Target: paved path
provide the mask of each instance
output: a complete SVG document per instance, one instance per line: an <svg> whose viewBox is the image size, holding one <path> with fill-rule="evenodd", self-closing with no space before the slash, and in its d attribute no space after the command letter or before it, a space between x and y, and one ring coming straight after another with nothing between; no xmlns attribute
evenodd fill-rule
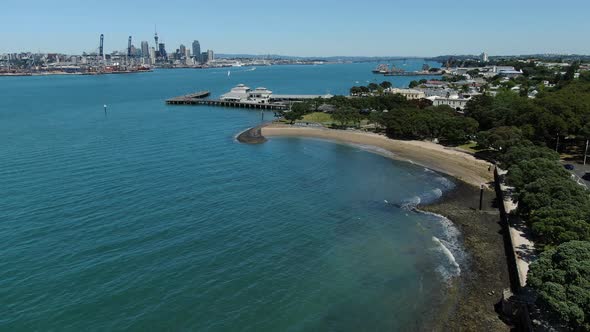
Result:
<svg viewBox="0 0 590 332"><path fill-rule="evenodd" d="M532 235L528 226L517 216L510 214L517 208L517 204L509 198L506 198L503 203L507 214L509 214L509 230L514 252L515 252L517 268L519 276L520 286L525 288L527 279L527 275L529 268L529 264L536 259L534 242L532 240ZM502 191L506 192L509 187L502 185Z"/></svg>

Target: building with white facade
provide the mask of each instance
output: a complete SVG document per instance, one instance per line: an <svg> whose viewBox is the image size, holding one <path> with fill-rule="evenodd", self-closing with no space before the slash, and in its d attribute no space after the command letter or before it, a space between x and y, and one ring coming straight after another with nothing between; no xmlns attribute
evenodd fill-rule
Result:
<svg viewBox="0 0 590 332"><path fill-rule="evenodd" d="M489 61L489 58L487 53L485 52L483 52L480 56L482 62L484 62L484 63Z"/></svg>
<svg viewBox="0 0 590 332"><path fill-rule="evenodd" d="M269 103L270 98L273 92L263 87L260 87L253 90L243 84L240 84L235 87L231 89L231 91L221 96L220 100L227 101L237 102L252 103L258 103L262 104Z"/></svg>
<svg viewBox="0 0 590 332"><path fill-rule="evenodd" d="M458 96L459 95L453 95L455 96L445 97L433 97L427 98L433 102L433 106L440 106L445 105L450 107L458 111L463 111L467 103L471 98L467 98Z"/></svg>
<svg viewBox="0 0 590 332"><path fill-rule="evenodd" d="M407 99L410 100L421 99L426 98L426 94L423 91L415 89L407 89L393 88L389 88L384 90L384 92L392 94L399 94L403 96Z"/></svg>

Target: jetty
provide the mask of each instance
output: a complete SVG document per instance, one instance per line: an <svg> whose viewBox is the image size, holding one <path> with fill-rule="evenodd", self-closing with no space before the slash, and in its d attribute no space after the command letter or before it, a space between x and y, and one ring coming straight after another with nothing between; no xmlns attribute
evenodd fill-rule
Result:
<svg viewBox="0 0 590 332"><path fill-rule="evenodd" d="M201 100L210 96L210 91L200 91L191 94L175 97L166 100L167 105L168 104L181 105L188 105L192 104L192 102L199 100Z"/></svg>
<svg viewBox="0 0 590 332"><path fill-rule="evenodd" d="M289 109L292 103L315 99L317 98L328 99L334 97L330 94L322 95L306 95L302 94L282 95L274 94L269 90L263 87L252 89L240 83L229 92L223 95L218 99L209 99L210 91L201 91L186 95L171 98L166 100L166 104L171 105L195 105L214 106L263 110L276 110L285 111Z"/></svg>
<svg viewBox="0 0 590 332"><path fill-rule="evenodd" d="M228 101L217 99L202 99L190 98L184 99L181 97L177 97L166 100L166 104L173 105L194 105L215 106L237 108L259 109L264 110L288 110L288 105L277 103L258 103L244 102Z"/></svg>

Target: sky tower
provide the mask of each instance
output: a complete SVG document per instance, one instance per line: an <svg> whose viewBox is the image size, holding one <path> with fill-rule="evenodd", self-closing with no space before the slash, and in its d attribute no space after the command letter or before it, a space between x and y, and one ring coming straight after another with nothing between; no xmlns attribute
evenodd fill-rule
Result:
<svg viewBox="0 0 590 332"><path fill-rule="evenodd" d="M99 56L102 58L104 54L103 48L103 44L104 36L102 33L100 36L99 52Z"/></svg>
<svg viewBox="0 0 590 332"><path fill-rule="evenodd" d="M157 30L157 26L155 26L155 33L154 37L155 43L155 48L157 49L159 44L158 43L158 37Z"/></svg>

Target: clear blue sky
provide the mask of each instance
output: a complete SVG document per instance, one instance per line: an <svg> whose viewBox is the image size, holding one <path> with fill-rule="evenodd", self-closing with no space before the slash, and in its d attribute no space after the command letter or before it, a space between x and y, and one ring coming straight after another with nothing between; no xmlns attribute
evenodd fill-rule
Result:
<svg viewBox="0 0 590 332"><path fill-rule="evenodd" d="M523 0L470 1L462 0L354 0L291 0L287 1L253 0L249 1L151 0L15 0L3 2L0 8L0 53L22 51L61 52L78 54L97 50L100 33L105 33L105 48L107 52L126 49L128 35L132 35L136 46L145 39L153 46L154 23L157 24L160 41L165 42L168 51L175 50L182 43L189 46L194 39L199 39L202 49L212 49L218 53L276 54L304 56L355 55L380 56L393 55L412 56L428 56L444 54L473 54L485 51L491 55L537 53L590 53L590 0L539 1Z"/></svg>

